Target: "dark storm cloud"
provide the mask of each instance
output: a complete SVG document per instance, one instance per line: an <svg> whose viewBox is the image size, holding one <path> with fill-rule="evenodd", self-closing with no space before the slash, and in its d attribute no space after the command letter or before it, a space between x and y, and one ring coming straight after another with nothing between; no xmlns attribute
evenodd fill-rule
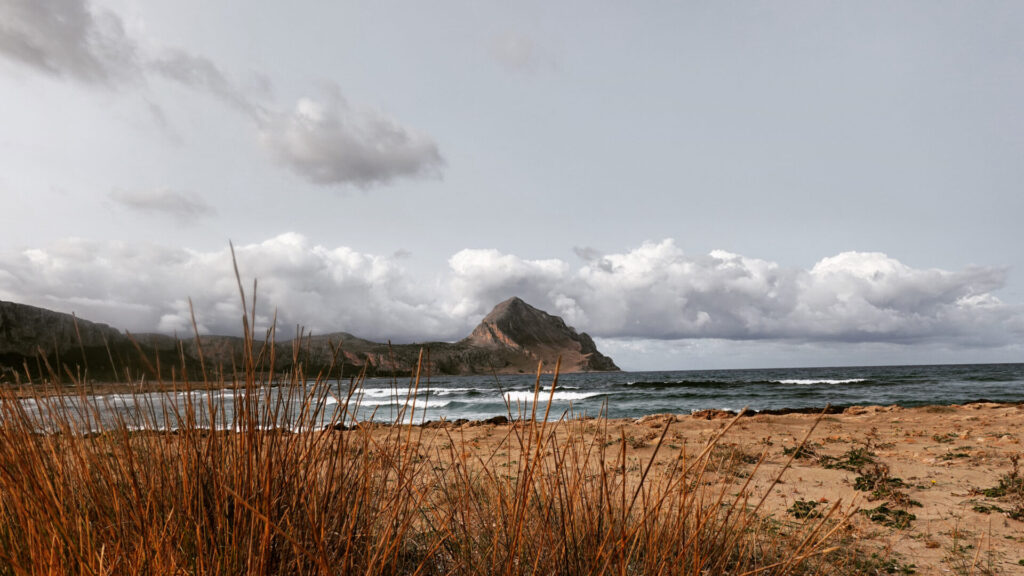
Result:
<svg viewBox="0 0 1024 576"><path fill-rule="evenodd" d="M91 11L82 0L1 0L0 5L0 53L13 60L55 76L68 76L87 83L110 84L138 73L136 46L125 34L122 22L116 15L106 11Z"/></svg>

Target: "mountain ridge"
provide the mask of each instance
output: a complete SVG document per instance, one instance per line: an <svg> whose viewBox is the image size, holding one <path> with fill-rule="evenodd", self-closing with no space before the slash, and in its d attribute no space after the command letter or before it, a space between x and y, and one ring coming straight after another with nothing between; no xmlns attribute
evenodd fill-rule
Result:
<svg viewBox="0 0 1024 576"><path fill-rule="evenodd" d="M429 342L395 345L367 340L343 331L274 341L274 371L290 370L300 364L308 377L330 372L331 376L350 377L364 372L368 375L409 375L415 373L421 349L424 355L423 368L427 374L532 373L541 365L550 372L560 356L562 372L597 371L618 371L614 361L599 352L590 336L567 325L561 318L538 309L515 296L498 304L467 337L455 342ZM244 338L234 336L206 335L183 339L156 333L128 334L104 324L29 305L0 301L0 382L44 377L76 375L96 380L181 377L183 372L192 378L201 377L201 366L227 373L241 369L244 354ZM255 342L257 355L263 342Z"/></svg>

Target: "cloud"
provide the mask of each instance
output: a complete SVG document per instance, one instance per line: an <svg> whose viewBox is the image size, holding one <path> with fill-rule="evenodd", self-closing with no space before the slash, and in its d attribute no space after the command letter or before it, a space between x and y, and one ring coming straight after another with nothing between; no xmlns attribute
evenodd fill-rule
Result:
<svg viewBox="0 0 1024 576"><path fill-rule="evenodd" d="M259 103L258 98L270 94L269 79L261 78L261 85L253 93L238 86L213 60L175 47L156 49L141 55L136 42L125 35L123 23L115 13L91 7L85 0L55 0L49 3L32 0L0 0L0 55L51 75L66 76L86 83L112 85L128 78L163 78L212 97L249 118L257 129L258 138L277 162L312 183L324 185L352 185L365 188L405 177L439 177L444 163L436 143L428 136L415 132L380 111L352 106L335 87L324 99L302 98L290 112ZM149 103L157 124L166 128L166 120L160 106Z"/></svg>
<svg viewBox="0 0 1024 576"><path fill-rule="evenodd" d="M594 335L608 338L768 340L859 342L918 342L939 340L974 345L996 345L1020 330L1022 311L1004 304L992 293L1005 285L1005 269L973 268L956 272L914 269L880 253L847 252L822 260L809 270L784 268L773 262L720 251L689 257L671 240L646 243L632 251L601 256L587 250L588 261L574 272L561 260L531 261L493 251L462 251L451 259L453 293L460 294L455 312L480 315L503 295L516 293Z"/></svg>
<svg viewBox="0 0 1024 576"><path fill-rule="evenodd" d="M507 71L519 73L530 73L535 72L550 62L548 58L540 49L536 42L525 34L510 31L494 36L491 40L489 47L489 53L493 60Z"/></svg>
<svg viewBox="0 0 1024 576"><path fill-rule="evenodd" d="M601 259L602 253L595 248L587 246L574 246L573 251L576 256L582 260L589 262Z"/></svg>
<svg viewBox="0 0 1024 576"><path fill-rule="evenodd" d="M0 298L78 314L82 318L103 322L136 332L162 331L188 335L192 330L187 298L193 301L202 333L239 334L241 307L229 249L202 252L141 242L99 242L70 238L47 248L0 254ZM416 283L390 258L361 253L346 247L329 248L314 244L299 234L283 234L258 243L235 247L244 285L251 290L252 278L258 278L258 330L268 327L279 305L278 326L287 334L298 324L319 333L342 330L370 338L403 340L430 335L451 339L461 336L459 323L453 323L432 300L433 293L419 290Z"/></svg>
<svg viewBox="0 0 1024 576"><path fill-rule="evenodd" d="M451 296L449 311L454 317L466 317L484 313L499 302L513 296L518 296L529 302L550 301L550 296L558 291L558 287L569 275L569 266L558 259L528 260L512 255L503 254L494 249L465 249L453 255L448 261L451 274L449 292Z"/></svg>
<svg viewBox="0 0 1024 576"><path fill-rule="evenodd" d="M1005 270L974 267L958 271L913 268L881 253L847 252L823 259L810 269L786 268L773 262L720 251L690 257L671 240L646 243L629 251L607 254L576 268L559 259L528 259L487 249L465 249L451 256L446 271L434 278L413 277L400 265L401 257L367 254L348 247L325 247L299 234L286 234L236 248L242 275L259 280L259 323L265 328L279 306L279 327L303 325L319 333L342 330L366 337L401 342L461 338L498 302L515 294L597 337L625 342L634 340L659 350L657 342L698 341L769 341L778 343L847 346L904 344L938 349L962 347L992 349L1019 341L1024 332L1024 310L1004 303L993 294L1005 285ZM241 312L228 249L202 252L143 243L104 243L70 239L46 248L0 253L0 298L67 311L135 331L191 331L186 297L192 297L203 331L238 334Z"/></svg>
<svg viewBox="0 0 1024 576"><path fill-rule="evenodd" d="M137 212L168 216L185 223L213 214L215 210L201 198L195 195L166 190L142 191L134 191L114 190L109 195L110 199L119 205Z"/></svg>
<svg viewBox="0 0 1024 576"><path fill-rule="evenodd" d="M147 65L147 69L164 77L199 91L205 92L219 99L229 106L251 116L259 118L259 108L247 94L227 78L224 72L212 61L205 57L191 54L179 49L168 49L149 61Z"/></svg>
<svg viewBox="0 0 1024 576"><path fill-rule="evenodd" d="M350 184L363 187L384 183L402 177L439 175L444 163L437 146L430 138L407 129L378 111L354 108L334 89L323 99L302 98L291 112L271 114L260 128L261 141L280 163L307 180L319 184Z"/></svg>
<svg viewBox="0 0 1024 576"><path fill-rule="evenodd" d="M102 10L90 10L82 0L55 0L43 2L35 0L2 0L0 4L0 53L15 61L55 76L68 76L87 83L111 84L132 76L138 72L136 45L125 34L122 22L114 13Z"/></svg>

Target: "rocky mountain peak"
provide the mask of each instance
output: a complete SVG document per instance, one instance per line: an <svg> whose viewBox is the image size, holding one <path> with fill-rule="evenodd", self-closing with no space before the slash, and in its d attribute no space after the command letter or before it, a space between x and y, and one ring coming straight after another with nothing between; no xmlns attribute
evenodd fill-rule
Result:
<svg viewBox="0 0 1024 576"><path fill-rule="evenodd" d="M608 370L618 370L613 361L599 353L592 339L585 333L579 333L562 319L534 307L517 297L513 297L498 304L481 322L464 342L482 348L511 350L524 353L536 360L552 366L561 355L564 371Z"/></svg>

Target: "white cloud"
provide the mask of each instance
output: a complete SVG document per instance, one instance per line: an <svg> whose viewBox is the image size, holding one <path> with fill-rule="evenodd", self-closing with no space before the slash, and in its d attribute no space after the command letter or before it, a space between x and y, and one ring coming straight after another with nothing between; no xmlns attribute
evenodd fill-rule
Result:
<svg viewBox="0 0 1024 576"><path fill-rule="evenodd" d="M169 49L163 51L147 63L148 70L189 87L213 95L229 106L255 118L259 117L260 107L241 89L226 77L224 72L212 61L205 57L191 54L179 49Z"/></svg>
<svg viewBox="0 0 1024 576"><path fill-rule="evenodd" d="M236 334L240 332L241 307L229 249L201 252L138 242L95 242L71 238L50 247L0 255L0 298L75 313L86 319L104 322L136 332L155 331L187 333L192 331L187 299L192 298L202 332ZM235 247L245 289L251 292L253 278L258 278L257 305L259 329L267 328L278 306L279 329L288 333L297 323L318 333L343 330L365 337L400 340L425 335L454 338L462 335L452 332L453 325L432 300L433 293L417 291L416 285L391 258L360 253L346 247L329 248L314 244L299 234L284 234L256 244Z"/></svg>
<svg viewBox="0 0 1024 576"><path fill-rule="evenodd" d="M141 55L137 42L125 34L123 22L115 13L91 7L86 0L0 0L0 55L51 75L67 76L86 83L111 85L126 78L162 78L209 95L246 116L257 127L259 139L279 163L308 181L323 185L352 185L365 188L405 177L439 177L444 163L436 143L429 137L411 130L378 110L353 107L335 87L324 99L301 98L292 111L282 111L257 101L269 91L269 79L254 93L238 86L212 59L174 47L152 49ZM150 108L158 125L167 127L161 106L151 103Z"/></svg>
<svg viewBox="0 0 1024 576"><path fill-rule="evenodd" d="M402 126L394 120L375 110L353 108L336 89L321 100L301 98L290 113L269 113L260 128L261 141L280 163L305 179L318 184L350 184L362 187L389 182L399 177L438 176L444 163L437 146L430 138Z"/></svg>
<svg viewBox="0 0 1024 576"><path fill-rule="evenodd" d="M628 252L601 256L587 250L588 261L574 272L561 260L531 261L493 251L467 250L452 257L452 293L459 297L454 312L480 314L503 297L516 294L593 334L611 338L683 339L687 338L820 340L862 342L952 341L982 345L1004 342L1010 332L1019 332L1022 312L1002 303L993 293L1005 284L1005 270L976 267L958 272L914 269L880 253L847 252L821 261L810 270L788 269L769 261L718 251L706 255L688 256L670 240L645 244Z"/></svg>
<svg viewBox="0 0 1024 576"><path fill-rule="evenodd" d="M258 278L260 326L266 326L278 306L280 327L301 324L319 333L342 330L366 337L400 341L462 338L494 304L515 294L597 337L623 342L688 340L862 343L996 348L1018 340L1024 328L1024 311L1002 303L994 293L1004 285L1005 271L985 267L954 271L913 268L883 254L850 252L823 259L810 269L786 269L772 262L719 251L691 257L669 240L647 243L630 251L597 257L575 269L561 259L527 259L493 250L466 249L451 256L448 270L436 278L414 278L399 263L402 257L367 254L342 246L325 248L298 234L286 234L237 248L239 266L245 278ZM238 334L241 313L228 250L201 252L141 243L102 243L73 239L51 246L0 255L0 298L78 313L81 317L135 330L191 331L186 298L192 297L204 331Z"/></svg>
<svg viewBox="0 0 1024 576"><path fill-rule="evenodd" d="M172 217L179 222L187 224L199 218L214 214L214 210L205 200L193 194L184 193L167 190L135 191L114 190L109 194L109 198L119 205L138 212Z"/></svg>
<svg viewBox="0 0 1024 576"><path fill-rule="evenodd" d="M451 312L456 318L484 314L497 303L513 296L518 296L528 302L550 301L556 294L559 286L570 273L568 265L558 259L538 260L528 260L512 255L507 255L492 249L465 249L452 256L448 261L452 276L450 281Z"/></svg>

